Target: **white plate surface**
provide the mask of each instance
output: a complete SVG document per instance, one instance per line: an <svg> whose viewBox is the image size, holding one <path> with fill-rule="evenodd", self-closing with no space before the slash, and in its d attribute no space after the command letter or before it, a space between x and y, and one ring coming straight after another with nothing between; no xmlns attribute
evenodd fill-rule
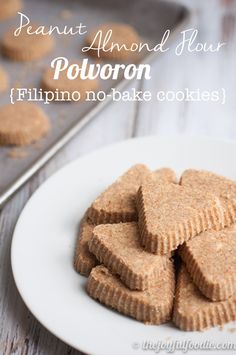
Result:
<svg viewBox="0 0 236 355"><path fill-rule="evenodd" d="M176 341L202 342L206 341L221 344L228 342L236 343L236 335L233 331L235 323L228 324L223 330L216 328L203 332L184 332L177 329L171 324L156 326L148 326L106 308L88 297L85 291L86 279L75 272L73 268L73 256L78 223L86 209L97 195L108 185L133 164L140 162L145 163L153 169L165 166L169 166L175 169L179 175L185 168L198 168L211 170L229 177L236 179L236 144L232 142L223 142L204 138L184 137L148 137L125 141L85 156L66 166L51 177L37 190L24 209L19 219L14 232L11 255L14 278L19 291L25 303L37 319L50 331L65 342L78 349L90 354L108 355L133 354L153 354L155 350L144 350L143 345L145 341L157 347L160 340L164 345ZM201 354L209 354L209 351L201 351ZM224 353L234 354L233 350ZM223 354L221 349L217 354Z"/></svg>

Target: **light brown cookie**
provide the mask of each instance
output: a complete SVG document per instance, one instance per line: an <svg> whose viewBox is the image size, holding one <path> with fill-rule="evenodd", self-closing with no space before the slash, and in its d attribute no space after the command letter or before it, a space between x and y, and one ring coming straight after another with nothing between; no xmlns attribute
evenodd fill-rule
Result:
<svg viewBox="0 0 236 355"><path fill-rule="evenodd" d="M110 186L93 202L89 211L89 216L91 220L94 224L101 224L114 223L134 221L137 220L137 215L135 205L135 195L141 183L149 176L151 172L146 166L141 164L137 164L129 169Z"/></svg>
<svg viewBox="0 0 236 355"><path fill-rule="evenodd" d="M66 71L61 72L58 80L54 80L54 73L55 69L51 68L45 69L42 79L41 86L44 91L50 91L54 92L58 91L58 99L67 101L69 100L73 101L73 97L72 96L73 92L78 91L80 94L80 100L77 100L77 94L74 101L83 101L86 99L86 91L95 91L98 89L99 83L97 79L92 80L86 79L82 80L79 76L73 80L68 79ZM80 62L74 64L80 65Z"/></svg>
<svg viewBox="0 0 236 355"><path fill-rule="evenodd" d="M3 54L10 59L16 61L30 61L37 60L43 57L49 53L53 49L54 43L52 36L48 35L37 34L33 34L29 35L26 28L23 28L19 36L15 36L14 33L15 29L10 29L3 37L1 45ZM31 24L32 28L31 32L35 31L39 25Z"/></svg>
<svg viewBox="0 0 236 355"><path fill-rule="evenodd" d="M145 249L151 252L163 255L169 253L183 243L203 231L213 228L220 229L222 226L222 208L217 197L206 193L202 193L198 190L191 189L175 184L164 184L149 183L141 185L137 194L137 206L139 218L139 223L141 242Z"/></svg>
<svg viewBox="0 0 236 355"><path fill-rule="evenodd" d="M0 68L0 92L3 92L7 90L8 86L8 76L5 70L1 67Z"/></svg>
<svg viewBox="0 0 236 355"><path fill-rule="evenodd" d="M133 291L128 288L121 282L119 278L113 275L103 266L97 266L92 270L88 279L87 290L88 294L93 298L125 315L132 317L140 321L151 324L161 324L167 322L171 317L175 284L174 268L170 260L167 266L156 283L146 291Z"/></svg>
<svg viewBox="0 0 236 355"><path fill-rule="evenodd" d="M29 144L38 140L47 133L50 127L49 121L47 117L43 111L40 107L34 104L26 102L19 102L13 105L11 104L5 105L0 107L0 145L25 145Z"/></svg>
<svg viewBox="0 0 236 355"><path fill-rule="evenodd" d="M217 195L220 199L222 206L223 204L224 224L225 226L229 226L236 221L236 182L225 178L221 176L208 171L200 170L195 170L191 169L185 171L182 175L180 182L182 186L187 186L191 188L197 188L203 191L211 192Z"/></svg>
<svg viewBox="0 0 236 355"><path fill-rule="evenodd" d="M85 216L81 222L81 224L79 230L79 234L77 240L75 253L74 260L74 264L75 270L81 274L81 275L88 276L90 273L93 267L95 267L98 263L98 262L94 255L90 252L88 247L88 243L92 237L94 227L95 226L88 222L87 215L85 215Z"/></svg>
<svg viewBox="0 0 236 355"><path fill-rule="evenodd" d="M211 327L224 324L230 321L236 320L236 295L233 296L226 301L214 302L205 297L199 290L192 281L184 266L181 267L178 278L174 304L173 321L180 329L188 331L196 331L204 330Z"/></svg>
<svg viewBox="0 0 236 355"><path fill-rule="evenodd" d="M141 247L138 226L136 222L129 223L124 223L100 225L94 228L92 237L89 242L89 249L101 263L105 265L112 273L117 274L127 287L131 289L144 290L151 287L158 279L166 266L168 259L166 256L158 256L147 252Z"/></svg>
<svg viewBox="0 0 236 355"><path fill-rule="evenodd" d="M22 7L22 1L20 0L0 0L0 21L2 21L12 17L16 15L18 11L20 11Z"/></svg>
<svg viewBox="0 0 236 355"><path fill-rule="evenodd" d="M161 168L153 172L153 175L154 179L157 179L157 182L160 183L168 183L166 182L173 183L177 183L177 179L175 171L169 168Z"/></svg>
<svg viewBox="0 0 236 355"><path fill-rule="evenodd" d="M97 48L102 45L100 52L100 58L103 58L113 60L126 60L136 58L138 55L137 49L137 45L141 42L138 34L134 28L126 24L120 23L107 23L99 26L91 31L86 37L85 42L86 46L92 47L89 51L90 55L98 57L99 55ZM112 30L112 35L108 41L108 30ZM130 49L133 43L135 44L135 51L131 51ZM101 31L102 36L98 35L99 31ZM111 46L113 47L111 51Z"/></svg>
<svg viewBox="0 0 236 355"><path fill-rule="evenodd" d="M92 204L91 208L89 210L89 217L94 224L103 224L136 221L138 218L135 203L135 199L138 188L145 181L154 180L161 183L165 180L163 173L160 173L161 179L157 180L157 171L154 176L151 171L144 164L137 164L132 167L121 176L100 195L98 197ZM166 181L169 182L169 174Z"/></svg>
<svg viewBox="0 0 236 355"><path fill-rule="evenodd" d="M227 299L235 293L236 295L236 225L217 232L216 231L206 232L200 234L191 240L185 243L180 247L179 252L183 261L194 282L204 295L214 301L218 301Z"/></svg>

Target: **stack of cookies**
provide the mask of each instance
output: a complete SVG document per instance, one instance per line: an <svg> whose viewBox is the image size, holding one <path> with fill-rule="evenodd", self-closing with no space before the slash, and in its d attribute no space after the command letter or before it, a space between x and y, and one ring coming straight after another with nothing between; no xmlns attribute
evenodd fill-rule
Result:
<svg viewBox="0 0 236 355"><path fill-rule="evenodd" d="M149 324L161 324L171 319L182 330L201 330L236 319L236 230L236 182L205 171L185 170L178 184L174 171L168 168L152 171L140 163L132 167L100 195L88 209L81 223L76 249L74 264L79 273L88 277L87 291L90 296L109 307L113 308L122 313ZM182 264L173 263L179 254L182 260Z"/></svg>

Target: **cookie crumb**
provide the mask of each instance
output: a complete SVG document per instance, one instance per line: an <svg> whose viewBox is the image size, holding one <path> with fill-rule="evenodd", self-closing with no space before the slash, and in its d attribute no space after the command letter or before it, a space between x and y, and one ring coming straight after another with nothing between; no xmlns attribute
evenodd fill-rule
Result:
<svg viewBox="0 0 236 355"><path fill-rule="evenodd" d="M169 336L164 339L167 341L171 340L171 338L173 337Z"/></svg>
<svg viewBox="0 0 236 355"><path fill-rule="evenodd" d="M22 86L21 82L19 81L15 81L12 86L14 89L21 88Z"/></svg>
<svg viewBox="0 0 236 355"><path fill-rule="evenodd" d="M71 10L67 9L65 9L61 11L59 16L60 16L61 19L67 20L71 18L72 18L73 14Z"/></svg>
<svg viewBox="0 0 236 355"><path fill-rule="evenodd" d="M236 333L236 327L228 329L228 332L232 333Z"/></svg>
<svg viewBox="0 0 236 355"><path fill-rule="evenodd" d="M28 156L28 152L27 152L24 150L18 148L15 148L11 149L8 153L8 157L15 159L20 159L25 157Z"/></svg>

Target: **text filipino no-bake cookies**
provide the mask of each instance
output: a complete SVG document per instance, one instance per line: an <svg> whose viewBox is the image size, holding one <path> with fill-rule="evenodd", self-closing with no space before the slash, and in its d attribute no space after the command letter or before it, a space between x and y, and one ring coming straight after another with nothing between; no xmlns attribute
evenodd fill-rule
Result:
<svg viewBox="0 0 236 355"><path fill-rule="evenodd" d="M76 246L74 261L75 270L88 278L87 293L97 301L126 315L148 324L160 324L172 320L177 327L187 331L202 330L236 320L236 182L206 171L185 170L178 183L174 170L167 168L152 171L142 163L133 166L102 192L87 210L81 224ZM179 254L183 263L177 268L174 259Z"/></svg>

